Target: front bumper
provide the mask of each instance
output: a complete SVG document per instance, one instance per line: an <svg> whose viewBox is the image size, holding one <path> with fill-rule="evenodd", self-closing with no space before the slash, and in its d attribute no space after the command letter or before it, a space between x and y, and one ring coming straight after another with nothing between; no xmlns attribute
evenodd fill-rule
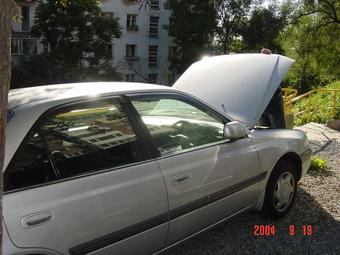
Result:
<svg viewBox="0 0 340 255"><path fill-rule="evenodd" d="M300 156L302 164L302 169L301 178L303 178L306 174L308 169L309 169L311 162L312 150L309 146Z"/></svg>

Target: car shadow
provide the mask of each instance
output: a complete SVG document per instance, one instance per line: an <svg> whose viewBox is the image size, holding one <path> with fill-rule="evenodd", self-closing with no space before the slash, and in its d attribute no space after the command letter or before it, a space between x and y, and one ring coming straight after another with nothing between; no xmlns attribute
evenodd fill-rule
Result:
<svg viewBox="0 0 340 255"><path fill-rule="evenodd" d="M335 219L307 192L303 188L299 187L294 206L287 216L278 220L267 220L262 218L256 213L248 213L234 217L208 231L202 233L163 253L163 255L182 255L213 254L223 255L228 254L340 254L340 222ZM270 225L275 226L275 235L254 236L254 231L255 225ZM311 227L312 233L308 233Z"/></svg>

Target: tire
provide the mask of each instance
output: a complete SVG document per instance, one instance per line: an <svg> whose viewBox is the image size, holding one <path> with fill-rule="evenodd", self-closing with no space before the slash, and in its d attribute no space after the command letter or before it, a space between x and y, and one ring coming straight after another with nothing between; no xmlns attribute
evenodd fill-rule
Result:
<svg viewBox="0 0 340 255"><path fill-rule="evenodd" d="M280 160L276 165L273 170L270 176L266 187L264 203L261 213L265 218L278 219L283 217L288 214L292 207L296 195L297 185L297 173L295 167L288 161L284 160Z"/></svg>

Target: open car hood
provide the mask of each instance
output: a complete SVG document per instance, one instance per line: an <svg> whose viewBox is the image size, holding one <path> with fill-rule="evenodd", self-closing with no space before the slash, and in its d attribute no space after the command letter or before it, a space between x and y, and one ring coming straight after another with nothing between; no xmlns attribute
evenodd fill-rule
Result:
<svg viewBox="0 0 340 255"><path fill-rule="evenodd" d="M203 100L214 107L221 112L234 119L242 122L250 127L254 126L264 111L278 87L280 83L294 61L287 57L274 54L270 55L262 54L236 54L211 57L202 60L191 65L176 82L173 87L179 90L187 92Z"/></svg>

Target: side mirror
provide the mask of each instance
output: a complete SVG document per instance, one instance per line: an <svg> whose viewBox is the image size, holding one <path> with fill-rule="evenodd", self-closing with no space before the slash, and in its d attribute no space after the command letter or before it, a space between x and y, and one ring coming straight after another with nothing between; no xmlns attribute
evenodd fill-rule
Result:
<svg viewBox="0 0 340 255"><path fill-rule="evenodd" d="M233 140L241 138L246 136L249 132L247 126L246 126L240 122L236 121L233 121L226 124L225 123L224 130L224 138Z"/></svg>

